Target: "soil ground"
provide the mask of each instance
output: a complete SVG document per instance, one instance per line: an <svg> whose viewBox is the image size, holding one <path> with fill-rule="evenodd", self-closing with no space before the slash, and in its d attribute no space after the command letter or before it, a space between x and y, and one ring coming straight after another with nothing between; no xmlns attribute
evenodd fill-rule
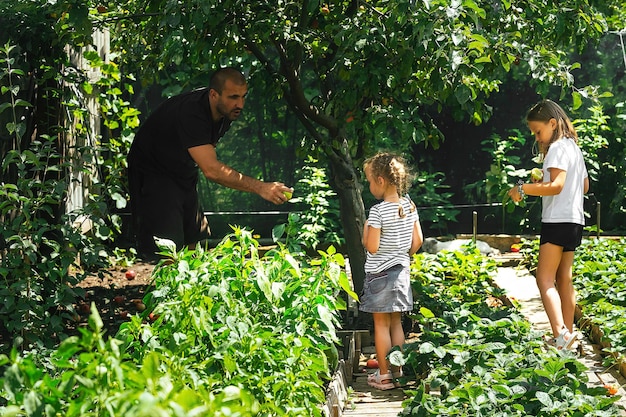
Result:
<svg viewBox="0 0 626 417"><path fill-rule="evenodd" d="M64 325L64 335L71 335L77 334L77 328L88 326L88 319L91 311L90 306L94 303L101 317L106 336L114 336L123 322L130 320L131 316L144 311L142 300L144 296L150 289L152 273L156 264L138 261L128 267L113 266L103 270L95 271L87 276L78 286L75 290L78 295L74 306L75 314L68 317L67 312L62 316L66 318ZM15 342L14 336L3 330L0 322L0 346ZM60 342L65 336L52 334L51 342ZM133 271L128 279L126 272Z"/></svg>
<svg viewBox="0 0 626 417"><path fill-rule="evenodd" d="M75 319L78 326L86 326L90 311L91 302L95 303L103 322L106 335L114 336L122 323L129 320L130 316L143 311L143 305L141 301L151 285L151 277L155 264L138 261L128 267L114 266L100 272L100 276L96 274L87 276L78 286L86 292L84 298L76 304L76 311L80 314ZM128 271L132 271L129 278L126 277Z"/></svg>

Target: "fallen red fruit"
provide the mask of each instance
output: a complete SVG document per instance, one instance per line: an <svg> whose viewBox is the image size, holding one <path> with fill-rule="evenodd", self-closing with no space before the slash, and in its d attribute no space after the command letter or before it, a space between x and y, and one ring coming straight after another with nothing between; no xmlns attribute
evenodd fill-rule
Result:
<svg viewBox="0 0 626 417"><path fill-rule="evenodd" d="M78 307L80 312L85 314L90 313L90 308L89 304L85 303L80 303Z"/></svg>
<svg viewBox="0 0 626 417"><path fill-rule="evenodd" d="M607 391L608 396L609 395L616 395L619 389L619 385L615 384L605 384L604 387Z"/></svg>
<svg viewBox="0 0 626 417"><path fill-rule="evenodd" d="M118 295L113 298L113 300L116 304L120 304L124 303L125 299L126 298L122 295Z"/></svg>
<svg viewBox="0 0 626 417"><path fill-rule="evenodd" d="M375 369L379 367L378 361L375 359L368 359L366 363L367 368L370 368Z"/></svg>
<svg viewBox="0 0 626 417"><path fill-rule="evenodd" d="M153 313L150 313L148 317L150 321L154 322L155 321L157 320L159 316Z"/></svg>
<svg viewBox="0 0 626 417"><path fill-rule="evenodd" d="M133 270L127 270L125 274L125 277L129 280L133 280L136 276L136 272Z"/></svg>
<svg viewBox="0 0 626 417"><path fill-rule="evenodd" d="M123 319L124 319L128 318L129 314L128 311L121 311L119 314L119 316Z"/></svg>

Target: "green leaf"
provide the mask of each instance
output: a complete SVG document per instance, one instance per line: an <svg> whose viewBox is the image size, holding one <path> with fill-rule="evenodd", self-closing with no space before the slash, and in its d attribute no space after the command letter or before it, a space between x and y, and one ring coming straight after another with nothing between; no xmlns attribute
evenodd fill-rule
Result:
<svg viewBox="0 0 626 417"><path fill-rule="evenodd" d="M0 103L0 114L5 110L9 108L11 108L11 103L7 102L3 103Z"/></svg>
<svg viewBox="0 0 626 417"><path fill-rule="evenodd" d="M580 108L582 104L582 97L580 93L576 91L575 90L572 94L573 104L572 106L574 110L576 110Z"/></svg>
<svg viewBox="0 0 626 417"><path fill-rule="evenodd" d="M32 107L32 106L28 101L21 99L16 99L14 105L16 107Z"/></svg>
<svg viewBox="0 0 626 417"><path fill-rule="evenodd" d="M419 312L426 318L434 318L435 316L432 312L432 311L425 307L420 307Z"/></svg>
<svg viewBox="0 0 626 417"><path fill-rule="evenodd" d="M142 364L141 371L146 379L156 381L159 377L159 365L160 363L158 355L156 352L149 352L144 358Z"/></svg>
<svg viewBox="0 0 626 417"><path fill-rule="evenodd" d="M389 361L392 365L397 366L402 366L406 364L406 360L402 351L398 350L393 350L388 354Z"/></svg>
<svg viewBox="0 0 626 417"><path fill-rule="evenodd" d="M548 393L541 391L537 391L536 393L536 397L542 404L548 408L552 408L553 406L553 401L551 397Z"/></svg>
<svg viewBox="0 0 626 417"><path fill-rule="evenodd" d="M90 308L90 313L91 311L88 321L89 327L96 332L100 332L102 330L103 326L103 322L99 314L99 312L96 306L95 302L92 302Z"/></svg>

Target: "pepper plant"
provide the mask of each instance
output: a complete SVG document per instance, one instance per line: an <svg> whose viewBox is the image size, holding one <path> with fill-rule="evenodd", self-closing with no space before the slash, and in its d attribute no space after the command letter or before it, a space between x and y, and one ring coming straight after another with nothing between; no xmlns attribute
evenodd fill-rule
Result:
<svg viewBox="0 0 626 417"><path fill-rule="evenodd" d="M161 241L167 261L156 267L151 290L145 297L146 311L123 325L115 337L106 339L102 333L102 324L93 306L89 330L81 329L81 337L69 337L48 357L12 354L0 358L0 366L5 365L6 371L0 382L0 415L133 416L185 416L200 415L223 416L321 416L321 405L325 400L325 384L337 366L336 329L339 323L338 311L345 308L345 301L339 296L343 290L356 297L350 290L348 279L342 268L345 259L332 248L305 262L293 256L281 246L261 256L257 242L248 231L236 228L233 234L227 237L214 249L176 252L173 242Z"/></svg>

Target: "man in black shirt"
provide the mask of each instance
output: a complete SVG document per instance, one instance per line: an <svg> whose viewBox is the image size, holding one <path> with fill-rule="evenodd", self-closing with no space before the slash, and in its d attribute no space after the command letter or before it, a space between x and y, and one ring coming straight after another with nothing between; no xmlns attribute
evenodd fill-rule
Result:
<svg viewBox="0 0 626 417"><path fill-rule="evenodd" d="M275 204L283 204L287 199L284 192L292 192L290 188L279 182L264 182L242 174L218 160L215 148L219 140L229 128L232 121L238 118L243 108L247 91L247 83L243 74L235 68L228 67L217 70L212 76L208 87L174 96L163 103L144 122L135 137L128 156L130 197L133 221L137 230L139 256L150 259L154 258L157 250L153 237L166 238L174 241L180 250L184 245L193 248L197 242L207 238L210 234L207 221L201 210L196 189L198 167L207 179L233 189L254 193Z"/></svg>

